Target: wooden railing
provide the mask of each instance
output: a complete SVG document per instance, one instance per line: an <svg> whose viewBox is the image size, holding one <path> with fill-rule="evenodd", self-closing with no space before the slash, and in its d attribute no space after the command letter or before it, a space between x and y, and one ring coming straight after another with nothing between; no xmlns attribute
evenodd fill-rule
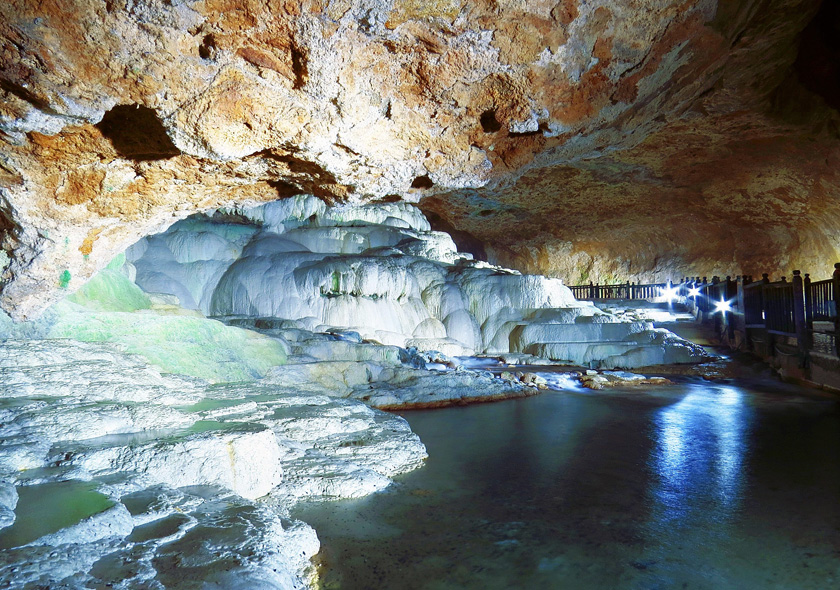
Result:
<svg viewBox="0 0 840 590"><path fill-rule="evenodd" d="M748 283L743 286L743 298L744 320L746 328L763 328L765 324L764 313L763 282L758 282Z"/></svg>
<svg viewBox="0 0 840 590"><path fill-rule="evenodd" d="M767 334L783 338L786 346L796 346L803 367L813 352L828 352L839 357L837 335L840 331L835 294L840 294L840 263L836 263L833 278L811 282L810 276L795 269L791 282L785 277L773 283L765 273L760 281L753 282L751 277L742 276L733 281L729 276L725 282L714 279L712 283L705 284L695 283L699 292L692 302L699 319L725 324L731 338L735 341L735 332L741 332L740 342L749 344L753 338L760 340ZM724 296L731 306L731 310L722 310L713 305ZM772 341L778 347L784 343Z"/></svg>
<svg viewBox="0 0 840 590"><path fill-rule="evenodd" d="M808 273L806 274L804 282L806 287L805 298L806 296L806 311L810 311L810 317L806 317L806 321L832 321L837 316L834 295L834 290L833 279L829 279L813 282L810 281Z"/></svg>
<svg viewBox="0 0 840 590"><path fill-rule="evenodd" d="M636 284L632 283L600 285L591 283L588 285L581 285L569 287L575 297L580 300L622 299L631 300L653 299L661 296L668 283L646 284Z"/></svg>
<svg viewBox="0 0 840 590"><path fill-rule="evenodd" d="M762 290L764 305L763 309L765 316L765 328L768 332L783 335L796 336L796 328L794 316L794 291L793 284L782 281L763 285Z"/></svg>
<svg viewBox="0 0 840 590"><path fill-rule="evenodd" d="M569 287L577 299L653 299L663 297L669 288L679 300L688 304L700 321L713 322L721 335L727 335L731 341L750 342L753 337L758 342L766 333L784 339L787 347L793 341L804 364L812 351L829 352L838 356L838 339L836 335L840 334L840 318L837 311L836 297L840 297L840 263L836 263L833 278L811 282L810 275L794 271L791 282L785 277L772 283L766 273L758 282L746 275L724 280L714 276L710 282L704 277L686 278L676 285L669 283L646 284L582 285Z"/></svg>

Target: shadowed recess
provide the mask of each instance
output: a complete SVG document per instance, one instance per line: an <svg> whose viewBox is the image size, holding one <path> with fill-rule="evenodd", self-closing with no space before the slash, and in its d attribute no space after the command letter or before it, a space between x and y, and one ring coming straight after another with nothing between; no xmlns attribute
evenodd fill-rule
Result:
<svg viewBox="0 0 840 590"><path fill-rule="evenodd" d="M840 110L840 4L825 0L816 16L802 33L797 59L794 66L800 82L809 90L819 95L834 109Z"/></svg>
<svg viewBox="0 0 840 590"><path fill-rule="evenodd" d="M462 252L467 252L473 255L474 259L483 261L487 261L487 255L483 243L469 232L459 230L436 213L424 211L425 214L433 230L440 231L450 234L459 251Z"/></svg>
<svg viewBox="0 0 840 590"><path fill-rule="evenodd" d="M428 175L423 175L415 178L410 186L413 188L424 189L428 189L434 187L434 183Z"/></svg>
<svg viewBox="0 0 840 590"><path fill-rule="evenodd" d="M488 110L481 114L480 120L482 128L486 133L491 133L499 131L502 127L501 123L496 119L496 110Z"/></svg>
<svg viewBox="0 0 840 590"><path fill-rule="evenodd" d="M106 113L101 122L96 125L99 130L111 143L120 156L137 161L160 160L181 154L179 150L172 142L153 109L138 105L121 105L115 107Z"/></svg>

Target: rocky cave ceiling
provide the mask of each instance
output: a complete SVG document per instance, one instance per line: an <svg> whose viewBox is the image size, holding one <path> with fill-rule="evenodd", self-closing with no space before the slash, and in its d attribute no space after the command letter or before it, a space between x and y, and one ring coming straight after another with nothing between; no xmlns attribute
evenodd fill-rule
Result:
<svg viewBox="0 0 840 590"><path fill-rule="evenodd" d="M418 203L440 228L451 229L463 247L520 270L558 275L569 282L653 279L690 274L789 273L793 266L823 276L840 255L840 88L838 81L840 17L836 3L813 0L612 0L608 1L410 0L256 1L252 0L5 0L0 6L0 192L2 289L0 306L17 318L29 317L89 277L134 241L196 211L260 202L307 191L330 202L404 199Z"/></svg>

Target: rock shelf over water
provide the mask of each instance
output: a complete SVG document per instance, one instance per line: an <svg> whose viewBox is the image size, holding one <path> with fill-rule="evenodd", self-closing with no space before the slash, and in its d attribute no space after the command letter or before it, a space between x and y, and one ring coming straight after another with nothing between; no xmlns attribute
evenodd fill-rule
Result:
<svg viewBox="0 0 840 590"><path fill-rule="evenodd" d="M66 584L72 588L104 583L127 589L148 583L150 587L201 588L207 582L234 589L247 579L257 587L307 587L312 573L309 560L319 549L315 532L304 523L288 520L288 509L299 499L327 499L365 495L387 487L391 477L422 465L426 449L403 419L350 400L338 399L312 385L300 389L295 383L261 382L209 385L198 380L161 374L137 356L120 353L110 344L90 344L64 340L6 341L0 349L0 413L3 419L0 467L4 528L0 530L0 546L5 548L0 566L0 583L13 586ZM11 511L38 512L44 506L17 504L18 489L49 484L71 486L77 481L89 481L112 501L112 506L19 547L6 540L16 537ZM182 567L202 568L190 582ZM82 493L64 501L84 501Z"/></svg>

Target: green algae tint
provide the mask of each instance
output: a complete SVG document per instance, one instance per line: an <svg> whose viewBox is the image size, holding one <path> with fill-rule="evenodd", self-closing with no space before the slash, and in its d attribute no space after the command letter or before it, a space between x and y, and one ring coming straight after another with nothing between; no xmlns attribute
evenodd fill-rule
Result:
<svg viewBox="0 0 840 590"><path fill-rule="evenodd" d="M72 481L26 486L20 486L16 488L19 498L15 511L16 519L13 525L0 532L0 549L8 549L24 545L44 536L76 524L85 519L112 507L115 503L106 496L96 491L96 484L90 482Z"/></svg>
<svg viewBox="0 0 840 590"><path fill-rule="evenodd" d="M268 394L264 395L250 395L246 398L242 397L229 399L205 399L191 405L178 407L188 412L206 412L223 408L231 407L235 407L248 402L254 402L256 403L275 400L278 397L274 394Z"/></svg>
<svg viewBox="0 0 840 590"><path fill-rule="evenodd" d="M220 432L238 430L261 430L261 428L255 428L253 424L241 422L221 422L213 420L199 420L187 429L190 433L199 433L216 431Z"/></svg>
<svg viewBox="0 0 840 590"><path fill-rule="evenodd" d="M71 280L71 274L67 268L59 275L59 284L60 288L64 289L68 288L69 283Z"/></svg>
<svg viewBox="0 0 840 590"><path fill-rule="evenodd" d="M66 298L70 301L96 311L107 311L130 312L142 309L148 309L151 305L148 295L119 271L120 266L115 269L110 265L92 277L79 291Z"/></svg>
<svg viewBox="0 0 840 590"><path fill-rule="evenodd" d="M221 322L204 318L133 313L88 313L61 315L50 329L49 336L55 338L71 338L87 342L112 342L122 344L129 353L138 354L167 373L184 374L215 382L244 382L263 377L271 368L286 363L286 350L277 340L246 330L227 326Z"/></svg>

